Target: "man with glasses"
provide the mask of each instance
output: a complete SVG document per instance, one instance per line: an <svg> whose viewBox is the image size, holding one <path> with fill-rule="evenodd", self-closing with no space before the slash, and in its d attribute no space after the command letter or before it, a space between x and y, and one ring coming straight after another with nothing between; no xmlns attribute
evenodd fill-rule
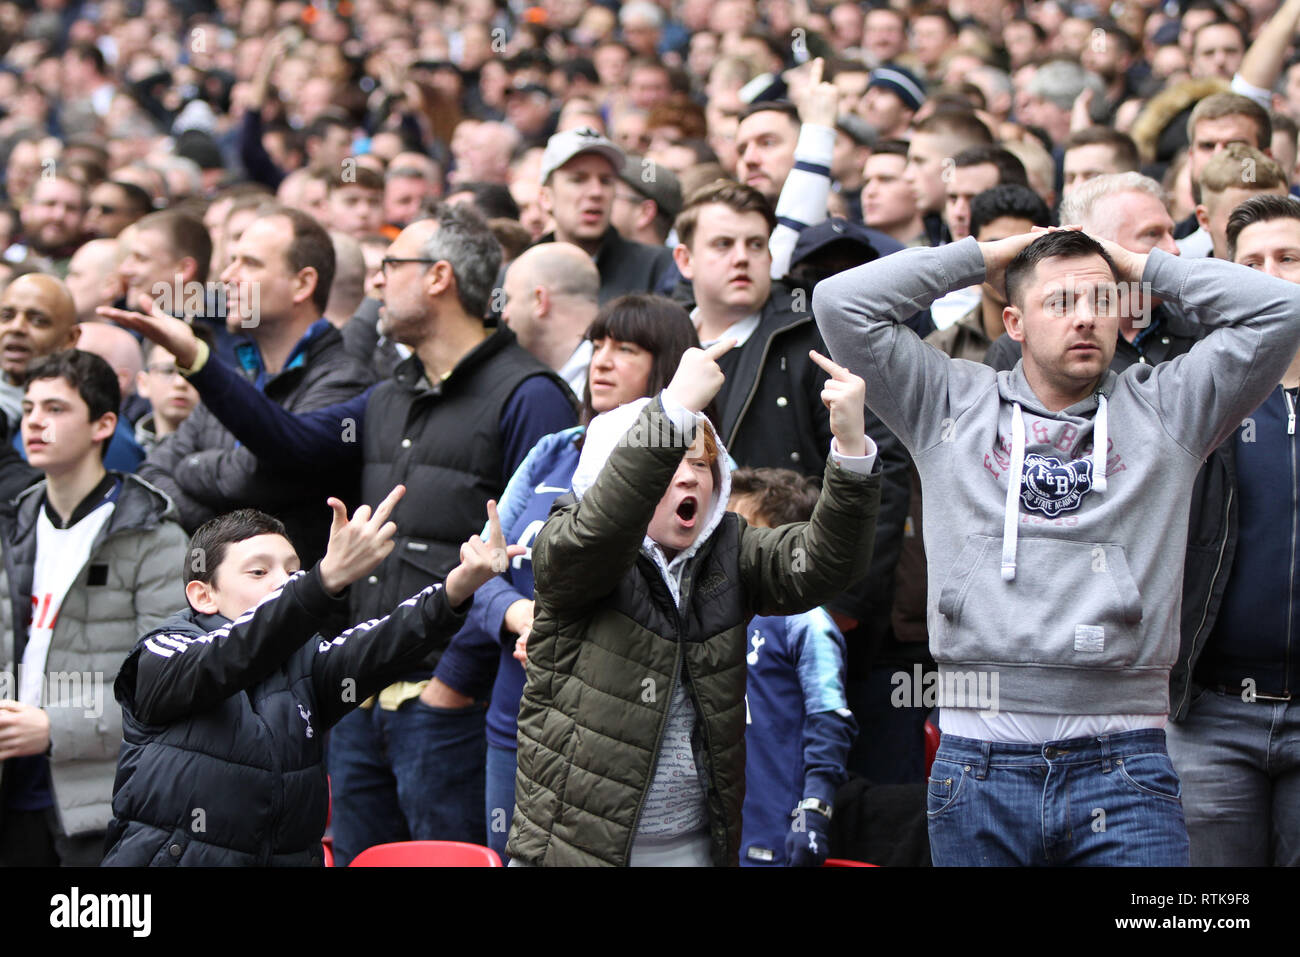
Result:
<svg viewBox="0 0 1300 957"><path fill-rule="evenodd" d="M147 365L136 377L136 392L149 402L150 411L140 418L135 426L135 441L148 453L164 439L178 430L182 423L187 420L199 401L198 393L181 373L173 356L160 346L146 342Z"/></svg>
<svg viewBox="0 0 1300 957"><path fill-rule="evenodd" d="M624 239L654 247L665 246L672 230L673 223L681 209L682 199L681 189L676 176L672 171L650 159L629 154L620 172L615 190L611 222Z"/></svg>

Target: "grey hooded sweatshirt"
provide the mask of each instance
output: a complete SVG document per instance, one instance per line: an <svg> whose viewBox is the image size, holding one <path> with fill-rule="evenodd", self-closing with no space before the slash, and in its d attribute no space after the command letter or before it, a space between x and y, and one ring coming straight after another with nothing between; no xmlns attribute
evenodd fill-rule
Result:
<svg viewBox="0 0 1300 957"><path fill-rule="evenodd" d="M981 283L986 273L978 243L969 238L945 247L911 249L831 277L817 285L812 302L816 320L834 358L867 381L867 404L912 453L922 480L929 594L927 614L931 651L939 667L941 688L973 688L981 673L997 676L1001 710L1045 714L1167 714L1169 674L1179 648L1179 614L1189 498L1195 474L1205 458L1276 386L1300 343L1300 286L1231 263L1208 259L1185 260L1153 250L1142 276L1152 295L1181 304L1189 317L1215 330L1187 354L1159 366L1135 365L1119 375L1107 370L1093 395L1058 413L1045 408L1024 377L1022 364L1001 373L968 361L951 360L898 322L948 291Z"/></svg>

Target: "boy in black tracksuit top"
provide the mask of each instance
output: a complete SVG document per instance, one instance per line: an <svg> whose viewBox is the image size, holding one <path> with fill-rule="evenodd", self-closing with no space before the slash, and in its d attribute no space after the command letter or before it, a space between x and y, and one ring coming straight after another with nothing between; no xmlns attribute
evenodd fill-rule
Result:
<svg viewBox="0 0 1300 957"><path fill-rule="evenodd" d="M404 489L400 486L372 513L363 505L350 522L338 500L330 500L335 514L327 555L311 570L304 573L279 521L250 509L216 518L195 533L186 570L188 607L142 638L123 666L113 689L123 709L124 740L116 778L104 865L320 865L328 805L323 743L326 731L353 708L389 684L462 625L474 590L523 549L506 550L492 502L488 506L492 532L486 545L476 536L462 547L462 561L442 585L431 584L383 618L362 623L329 640L317 633L345 603L345 587L374 569L391 550L395 526L386 520Z"/></svg>

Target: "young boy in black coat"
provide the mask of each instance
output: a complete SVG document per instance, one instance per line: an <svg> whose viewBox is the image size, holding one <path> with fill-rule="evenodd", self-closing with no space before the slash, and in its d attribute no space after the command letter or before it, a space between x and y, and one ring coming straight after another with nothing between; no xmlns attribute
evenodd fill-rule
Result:
<svg viewBox="0 0 1300 957"><path fill-rule="evenodd" d="M194 534L186 572L189 607L141 639L122 667L114 691L123 708L124 738L115 785L105 865L320 865L329 794L322 746L326 731L343 716L413 667L435 643L460 629L474 591L523 549L505 547L493 502L488 502L489 542L473 537L461 547L461 561L442 585L431 584L381 619L363 622L333 638L319 632L343 604L346 587L371 572L391 552L396 526L387 520L405 488L399 485L373 512L363 504L349 521L341 502L330 499L334 515L327 553L313 569L304 572L280 522L256 510L241 510L210 521Z"/></svg>

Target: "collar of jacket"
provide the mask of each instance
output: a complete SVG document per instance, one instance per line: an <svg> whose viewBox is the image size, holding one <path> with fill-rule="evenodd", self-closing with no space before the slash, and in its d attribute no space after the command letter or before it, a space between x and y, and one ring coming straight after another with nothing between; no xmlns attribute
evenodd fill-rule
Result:
<svg viewBox="0 0 1300 957"><path fill-rule="evenodd" d="M748 383L748 388L735 388L728 393L725 406L720 413L720 438L727 444L733 444L744 413L759 387L762 369L766 359L771 341L779 335L812 322L813 318L810 307L811 297L807 297L808 308L800 313L793 309L794 290L782 281L774 280L769 296L762 309L758 326L742 348L738 351L739 361L731 375L732 380L739 383Z"/></svg>
<svg viewBox="0 0 1300 957"><path fill-rule="evenodd" d="M76 507L65 525L62 517L58 515L46 496L42 496L42 506L46 511L48 520L57 529L66 529L78 524L92 512L106 502L116 503L122 487L121 481L112 473L107 471L100 482Z"/></svg>
<svg viewBox="0 0 1300 957"><path fill-rule="evenodd" d="M109 470L108 474L122 483L113 514L98 535L92 549L110 536L121 531L156 527L164 518L179 519L175 507L163 492L138 476ZM26 547L35 548L35 528L39 510L44 499L47 482L43 480L23 491L15 500L16 510L5 543L21 550Z"/></svg>
<svg viewBox="0 0 1300 957"><path fill-rule="evenodd" d="M600 244L593 260L599 268L604 264L606 257L614 255L628 245L634 245L631 241L625 240L611 223L602 236ZM540 245L557 241L555 231L552 230L535 241L532 245Z"/></svg>
<svg viewBox="0 0 1300 957"><path fill-rule="evenodd" d="M516 342L516 337L510 329L502 324L470 351L463 355L446 377L435 382L431 382L417 354L413 354L398 364L393 373L393 378L403 389L414 393L427 392L439 396L449 383L458 382L500 352Z"/></svg>
<svg viewBox="0 0 1300 957"><path fill-rule="evenodd" d="M319 350L318 344L328 339L328 331L334 328L327 319L320 318L310 325L295 345L281 371L277 373L268 375L263 358L257 345L251 341L239 341L234 348L236 356L246 377L250 378L261 389L289 371L305 367Z"/></svg>

